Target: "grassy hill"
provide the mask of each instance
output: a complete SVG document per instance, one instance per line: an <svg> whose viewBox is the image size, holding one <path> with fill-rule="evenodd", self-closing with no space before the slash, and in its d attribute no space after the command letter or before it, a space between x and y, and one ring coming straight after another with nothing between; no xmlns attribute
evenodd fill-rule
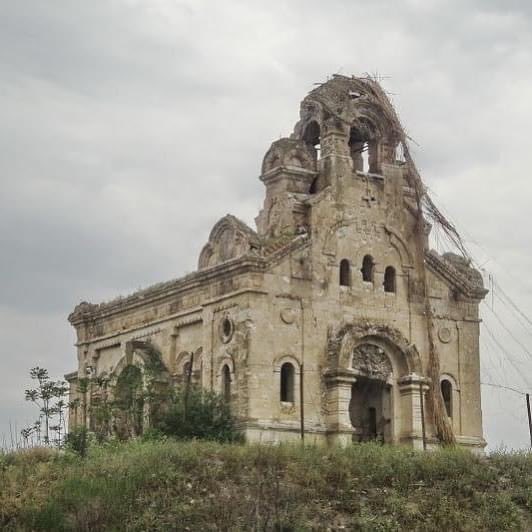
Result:
<svg viewBox="0 0 532 532"><path fill-rule="evenodd" d="M532 454L495 454L482 459L463 451L450 449L431 453L420 453L401 448L373 445L357 445L344 449L285 445L276 447L225 445L212 443L167 441L163 442L135 442L94 447L85 459L67 453L39 450L0 455L0 530L271 530L285 531L308 530L416 530L425 531L532 530Z"/></svg>

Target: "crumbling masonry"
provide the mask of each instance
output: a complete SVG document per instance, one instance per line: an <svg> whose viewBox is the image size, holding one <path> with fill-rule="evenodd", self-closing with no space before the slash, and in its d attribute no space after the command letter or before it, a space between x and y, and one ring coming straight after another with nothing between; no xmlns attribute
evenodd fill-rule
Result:
<svg viewBox="0 0 532 532"><path fill-rule="evenodd" d="M193 384L225 394L249 441L280 441L305 436L306 440L340 442L375 440L421 447L445 442L453 442L476 449L483 449L479 369L479 303L486 294L480 274L461 256L449 253L442 256L428 249L431 215L437 212L428 198L411 158L402 127L381 87L372 79L335 76L306 95L292 136L275 141L264 156L260 178L266 189L264 204L256 220L257 231L227 214L213 228L195 273L104 304L79 303L69 318L77 333L78 371L67 376L71 389L70 425L95 426L94 405L101 401L102 389L92 383L106 381L106 394L119 396L121 375L164 386L177 386L190 376ZM145 410L128 433L140 433L151 420ZM121 419L112 419L108 430L121 430Z"/></svg>

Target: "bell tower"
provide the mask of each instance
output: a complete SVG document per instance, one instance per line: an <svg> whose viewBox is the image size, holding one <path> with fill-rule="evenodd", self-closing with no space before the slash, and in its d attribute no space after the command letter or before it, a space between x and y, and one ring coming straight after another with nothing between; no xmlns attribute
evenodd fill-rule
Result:
<svg viewBox="0 0 532 532"><path fill-rule="evenodd" d="M307 209L303 202L313 185L318 174L316 170L316 150L308 146L304 141L293 138L281 138L273 143L264 157L260 179L266 185L266 195L263 208L256 219L257 226L259 235L268 238L279 238L305 232L308 224L306 213Z"/></svg>

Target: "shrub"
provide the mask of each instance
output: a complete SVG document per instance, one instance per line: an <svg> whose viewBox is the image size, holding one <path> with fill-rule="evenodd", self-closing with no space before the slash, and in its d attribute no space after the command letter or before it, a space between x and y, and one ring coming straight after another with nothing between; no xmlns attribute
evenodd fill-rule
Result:
<svg viewBox="0 0 532 532"><path fill-rule="evenodd" d="M166 434L161 430L157 428L148 428L142 433L141 440L144 442L152 442L165 441L167 438Z"/></svg>
<svg viewBox="0 0 532 532"><path fill-rule="evenodd" d="M74 452L82 457L85 457L87 453L89 445L88 435L88 431L86 427L77 427L68 434L66 438L66 448Z"/></svg>
<svg viewBox="0 0 532 532"><path fill-rule="evenodd" d="M156 428L166 435L181 439L202 439L223 442L236 442L242 440L242 434L236 429L236 424L229 405L222 396L213 392L202 390L192 386L189 390L181 389L174 394L164 412L160 414Z"/></svg>

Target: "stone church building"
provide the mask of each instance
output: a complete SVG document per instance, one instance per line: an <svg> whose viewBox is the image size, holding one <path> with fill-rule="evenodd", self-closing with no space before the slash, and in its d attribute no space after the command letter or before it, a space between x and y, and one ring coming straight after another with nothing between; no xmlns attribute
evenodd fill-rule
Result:
<svg viewBox="0 0 532 532"><path fill-rule="evenodd" d="M149 380L161 386L195 385L222 393L230 404L248 441L272 442L302 437L309 441L350 442L374 440L420 447L439 444L434 415L427 398L432 388L457 443L481 450L484 446L480 394L479 355L479 304L486 294L480 274L463 257L450 253L442 256L429 249L430 224L423 218L412 165L405 159L402 127L379 85L371 79L336 76L311 91L301 103L299 119L290 137L275 140L264 156L260 177L265 189L265 199L254 229L230 214L215 223L194 273L103 304L80 303L68 319L77 332L77 371L66 376L71 392L70 425L96 425L94 407L102 398L101 380L108 383L104 393L117 396L122 376L135 376L142 387ZM429 372L431 348L437 353L439 375ZM144 411L133 432L141 432L149 423L150 414Z"/></svg>

